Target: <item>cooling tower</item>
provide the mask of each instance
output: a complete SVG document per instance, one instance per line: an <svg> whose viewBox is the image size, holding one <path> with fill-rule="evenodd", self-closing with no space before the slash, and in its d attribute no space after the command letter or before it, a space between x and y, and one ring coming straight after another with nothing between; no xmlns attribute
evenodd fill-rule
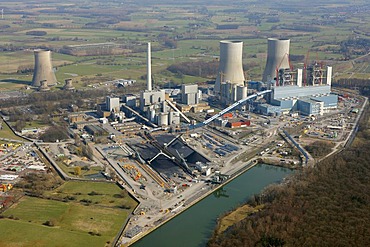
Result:
<svg viewBox="0 0 370 247"><path fill-rule="evenodd" d="M49 91L50 89L48 86L48 82L45 80L41 80L43 81L40 81L39 91L46 92L44 91Z"/></svg>
<svg viewBox="0 0 370 247"><path fill-rule="evenodd" d="M270 81L275 79L277 75L276 71L280 69L288 69L290 68L289 63L289 54L290 40L288 39L283 39L269 38L268 41L268 50L266 66L263 74L263 78L262 81L265 82L270 82Z"/></svg>
<svg viewBox="0 0 370 247"><path fill-rule="evenodd" d="M216 79L215 86L215 93L220 93L221 82L229 82L232 84L240 85L244 85L245 77L244 77L242 61L243 43L242 41L228 41L220 41L220 57L218 74Z"/></svg>
<svg viewBox="0 0 370 247"><path fill-rule="evenodd" d="M76 88L73 87L72 80L73 79L67 79L66 78L65 83L64 89L67 90L72 90Z"/></svg>
<svg viewBox="0 0 370 247"><path fill-rule="evenodd" d="M41 81L46 80L48 85L52 85L57 83L57 82L53 69L51 59L51 52L52 51L39 49L34 51L35 63L34 68L34 72L32 81L32 85L36 87L39 87Z"/></svg>

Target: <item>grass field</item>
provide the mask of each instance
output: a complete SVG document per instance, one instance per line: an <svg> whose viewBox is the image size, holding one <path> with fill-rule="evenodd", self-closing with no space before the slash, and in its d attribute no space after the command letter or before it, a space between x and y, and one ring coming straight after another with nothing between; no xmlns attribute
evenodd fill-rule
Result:
<svg viewBox="0 0 370 247"><path fill-rule="evenodd" d="M12 140L16 140L23 141L24 139L15 135L14 134L12 130L1 120L3 119L0 119L0 123L2 127L2 129L0 131L0 138L3 138Z"/></svg>
<svg viewBox="0 0 370 247"><path fill-rule="evenodd" d="M224 216L219 220L217 229L218 233L221 233L228 229L228 227L232 226L246 218L247 216L260 210L264 207L264 205L260 205L254 208L253 208L248 205L245 205L241 207Z"/></svg>
<svg viewBox="0 0 370 247"><path fill-rule="evenodd" d="M54 191L46 193L45 196L62 199L67 196L75 197L75 200L65 202L25 196L16 204L2 214L5 218L0 219L0 226L2 230L0 234L0 246L103 246L108 242L112 242L122 225L136 205L136 202L127 195L122 198L118 198L115 194L121 194L122 190L117 185L108 183L100 183L71 181L65 183ZM43 224L47 221L53 222L54 226L47 226ZM129 210L118 208L123 205L131 207ZM88 204L78 202L84 199L92 202ZM87 195L93 191L97 194L95 195ZM11 215L13 219L7 218Z"/></svg>
<svg viewBox="0 0 370 247"><path fill-rule="evenodd" d="M179 83L193 83L210 79L189 77L179 78L165 70L170 64L196 60L210 61L219 55L219 41L223 39L237 39L244 41L244 51L243 62L247 68L247 79L260 80L266 60L267 44L266 37L285 37L291 39L290 54L305 55L310 51L310 61L318 59L334 66L342 61L345 56L339 52L340 42L351 39L356 33L356 38L366 38L370 28L370 17L360 12L352 16L348 2L338 5L325 2L318 5L313 4L308 7L307 3L282 0L291 10L278 8L270 2L246 3L243 9L234 6L215 3L201 3L191 7L186 3L174 5L167 3L155 4L151 6L141 5L140 1L127 8L129 12L122 14L128 18L123 19L119 10L123 7L114 1L106 1L104 10L96 2L89 2L89 11L84 4L67 0L62 4L56 2L48 3L47 7L31 3L27 5L30 15L12 14L6 15L0 24L5 26L0 39L0 45L26 48L11 52L7 50L0 52L0 80L15 78L30 82L33 77L14 73L21 66L33 66L32 49L36 47L50 47L53 51L53 65L58 68L56 75L62 86L64 79L72 77L76 81L93 79L97 74L113 79L133 79L143 84L142 76L146 74L145 48L139 48L149 41L152 41L153 75L159 84L168 81ZM125 46L125 49L134 51L125 55L85 57L72 56L58 53L65 45L77 45L111 42ZM339 70L337 76L344 78L370 78L370 72L364 67L363 71L350 70L348 75ZM0 83L0 89L20 89L25 85L7 82ZM176 40L177 49L166 47L161 37ZM88 24L98 23L107 18L117 19L116 21L101 27ZM98 65L97 60L115 59L116 65ZM234 24L240 25L237 29L219 29L216 25L227 25ZM319 28L315 31L290 28L293 25ZM26 33L30 31L46 31L45 36L34 36ZM6 2L3 7L12 9L18 6L11 2ZM75 83L76 88L80 89L87 84ZM339 16L335 8L348 8L348 11L341 9ZM294 68L302 66L302 60L298 64L293 62ZM57 14L59 9L63 9L62 15ZM356 2L361 7L361 1ZM86 57L89 61L83 62Z"/></svg>
<svg viewBox="0 0 370 247"><path fill-rule="evenodd" d="M59 167L67 174L72 177L78 177L83 178L89 175L97 174L104 170L102 167L98 166L93 166L88 170L82 170L80 176L76 176L75 173L74 166L68 166L63 162L59 161L61 162L57 162Z"/></svg>
<svg viewBox="0 0 370 247"><path fill-rule="evenodd" d="M91 204L102 205L112 207L116 207L124 205L132 208L136 205L135 202L131 201L128 196L122 198L117 196L123 191L119 187L114 184L106 183L77 182L73 181L69 181L64 184L54 191L46 193L46 196L55 198L62 199L69 195L75 196L75 201L79 201L84 199L91 200ZM94 195L88 194L94 191L96 194Z"/></svg>

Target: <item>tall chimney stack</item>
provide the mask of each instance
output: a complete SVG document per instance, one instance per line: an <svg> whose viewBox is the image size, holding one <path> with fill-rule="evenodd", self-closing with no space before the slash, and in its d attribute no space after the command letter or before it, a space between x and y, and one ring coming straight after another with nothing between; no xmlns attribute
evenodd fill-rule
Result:
<svg viewBox="0 0 370 247"><path fill-rule="evenodd" d="M151 75L152 77L151 72L151 44L152 43L148 42L147 47L147 91L152 91L152 82Z"/></svg>
<svg viewBox="0 0 370 247"><path fill-rule="evenodd" d="M57 83L57 80L54 73L51 60L51 52L52 51L48 50L36 49L38 50L34 50L35 63L34 68L34 72L32 82L32 86L38 87L42 85L41 84L40 82L46 80L47 85L52 85Z"/></svg>

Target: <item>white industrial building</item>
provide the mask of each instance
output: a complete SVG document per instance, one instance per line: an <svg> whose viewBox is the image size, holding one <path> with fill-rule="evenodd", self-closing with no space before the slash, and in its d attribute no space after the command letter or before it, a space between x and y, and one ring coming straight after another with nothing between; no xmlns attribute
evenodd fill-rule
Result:
<svg viewBox="0 0 370 247"><path fill-rule="evenodd" d="M105 109L110 112L119 112L120 110L120 98L116 97L112 97L108 96L106 98L106 107Z"/></svg>
<svg viewBox="0 0 370 247"><path fill-rule="evenodd" d="M198 90L198 84L188 85L183 84L181 87L181 103L187 105L195 105L199 104L202 94L200 90Z"/></svg>

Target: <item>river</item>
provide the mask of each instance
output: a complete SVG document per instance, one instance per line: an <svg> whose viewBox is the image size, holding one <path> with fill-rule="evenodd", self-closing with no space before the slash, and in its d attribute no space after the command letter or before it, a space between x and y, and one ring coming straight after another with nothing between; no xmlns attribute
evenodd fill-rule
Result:
<svg viewBox="0 0 370 247"><path fill-rule="evenodd" d="M204 247L212 234L215 227L217 218L223 213L229 211L245 202L251 195L259 193L262 189L271 184L279 182L285 177L293 171L289 169L260 164L252 168L210 195L198 203L159 228L133 245L135 247Z"/></svg>

